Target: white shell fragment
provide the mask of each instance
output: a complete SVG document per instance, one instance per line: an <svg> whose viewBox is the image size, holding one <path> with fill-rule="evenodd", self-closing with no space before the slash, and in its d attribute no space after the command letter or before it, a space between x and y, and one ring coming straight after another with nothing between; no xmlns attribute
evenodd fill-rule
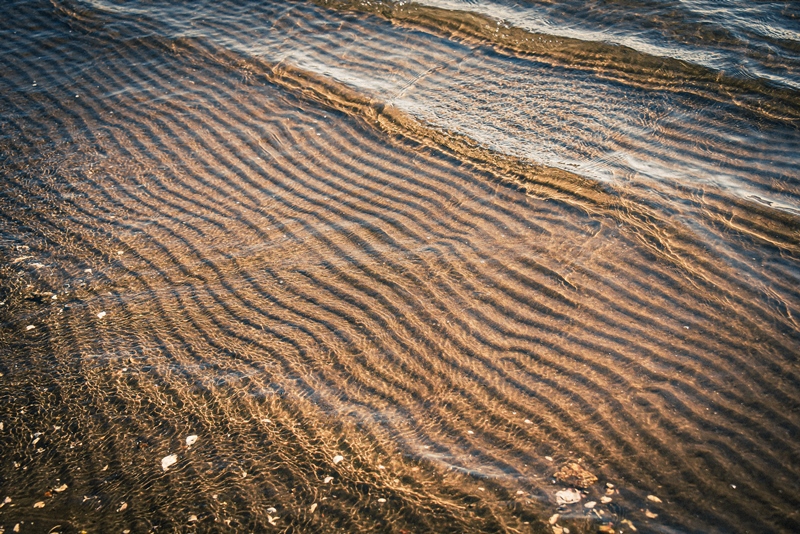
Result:
<svg viewBox="0 0 800 534"><path fill-rule="evenodd" d="M128 506L126 502L122 502L117 510L117 512L121 512L127 509Z"/></svg>
<svg viewBox="0 0 800 534"><path fill-rule="evenodd" d="M384 498L379 498L378 501L380 503L385 503L386 501L386 499Z"/></svg>
<svg viewBox="0 0 800 534"><path fill-rule="evenodd" d="M177 455L173 454L174 455L169 455L165 457L161 460L161 465L163 470L166 471L168 470L170 466L174 465L177 461L178 460Z"/></svg>
<svg viewBox="0 0 800 534"><path fill-rule="evenodd" d="M198 440L198 436L196 435L189 435L191 436L187 436L185 441L187 446L191 446L195 444Z"/></svg>
<svg viewBox="0 0 800 534"><path fill-rule="evenodd" d="M661 503L662 501L660 498L654 495L648 495L647 498L650 501L657 503Z"/></svg>
<svg viewBox="0 0 800 534"><path fill-rule="evenodd" d="M104 311L102 311L97 314L97 316L100 320L106 316L106 312Z"/></svg>
<svg viewBox="0 0 800 534"><path fill-rule="evenodd" d="M576 503L580 501L582 497L580 492L575 489L569 489L565 490L557 491L556 496L557 504L571 504Z"/></svg>
<svg viewBox="0 0 800 534"><path fill-rule="evenodd" d="M331 476L326 476L323 482L326 484L330 483L333 479L333 477Z"/></svg>
<svg viewBox="0 0 800 534"><path fill-rule="evenodd" d="M584 504L585 509L586 508L589 509L593 509L596 505L597 504L596 501L590 501Z"/></svg>
<svg viewBox="0 0 800 534"><path fill-rule="evenodd" d="M312 513L313 514L317 507L318 506L317 503L313 503L310 507L310 513Z"/></svg>
<svg viewBox="0 0 800 534"><path fill-rule="evenodd" d="M336 455L335 457L334 455L333 462L335 464L337 464L344 460L344 457L341 455Z"/></svg>
<svg viewBox="0 0 800 534"><path fill-rule="evenodd" d="M39 501L35 503L34 503L33 507L36 508L43 508L45 507L45 503L43 501Z"/></svg>
<svg viewBox="0 0 800 534"><path fill-rule="evenodd" d="M33 325L28 325L25 329L29 331L35 329L35 326Z"/></svg>
<svg viewBox="0 0 800 534"><path fill-rule="evenodd" d="M55 492L60 493L68 489L68 485L64 484L55 488L54 489Z"/></svg>

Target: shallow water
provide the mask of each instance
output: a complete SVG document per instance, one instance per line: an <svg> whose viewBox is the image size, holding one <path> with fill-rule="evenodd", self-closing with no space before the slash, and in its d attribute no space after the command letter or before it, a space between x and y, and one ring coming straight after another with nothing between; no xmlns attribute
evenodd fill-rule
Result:
<svg viewBox="0 0 800 534"><path fill-rule="evenodd" d="M794 3L774 2L374 2L193 2L84 0L20 1L5 3L0 20L0 374L0 531L5 532L335 532L598 532L793 532L800 529L799 371L800 145L800 13ZM574 462L593 473L576 504L558 504L557 493L571 486L554 474Z"/></svg>

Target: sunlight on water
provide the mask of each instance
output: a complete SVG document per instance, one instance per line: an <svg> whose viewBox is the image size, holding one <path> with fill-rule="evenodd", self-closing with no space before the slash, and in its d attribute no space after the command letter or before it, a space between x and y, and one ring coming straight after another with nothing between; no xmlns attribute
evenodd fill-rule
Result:
<svg viewBox="0 0 800 534"><path fill-rule="evenodd" d="M346 0L171 3L156 1L20 0L6 6L0 28L0 322L0 532L530 532L560 534L599 532L794 532L798 530L798 346L800 215L797 10L790 3L628 2L362 2Z"/></svg>

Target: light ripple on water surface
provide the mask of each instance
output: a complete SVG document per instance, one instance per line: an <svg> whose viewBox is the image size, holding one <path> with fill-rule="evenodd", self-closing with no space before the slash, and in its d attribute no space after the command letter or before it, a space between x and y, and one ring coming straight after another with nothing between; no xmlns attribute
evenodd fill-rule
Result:
<svg viewBox="0 0 800 534"><path fill-rule="evenodd" d="M552 531L546 520L557 510L554 472L575 461L598 476L579 504L562 507L557 524L576 530L703 531L797 530L798 451L796 126L775 114L791 93L742 102L693 81L647 82L633 71L614 76L585 61L530 55L466 31L448 38L447 26L325 9L302 3L119 4L106 2L20 3L9 9L0 46L3 178L0 212L2 487L10 499L0 510L2 529L28 531L272 530L437 532Z"/></svg>

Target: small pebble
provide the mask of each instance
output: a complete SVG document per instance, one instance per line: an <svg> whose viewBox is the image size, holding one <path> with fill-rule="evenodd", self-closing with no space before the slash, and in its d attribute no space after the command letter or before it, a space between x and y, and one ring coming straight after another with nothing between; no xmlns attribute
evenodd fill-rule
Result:
<svg viewBox="0 0 800 534"><path fill-rule="evenodd" d="M196 515L193 514L189 516L188 521L189 522L194 522L198 521L198 519Z"/></svg>
<svg viewBox="0 0 800 534"><path fill-rule="evenodd" d="M128 506L126 502L122 502L120 506L117 510L117 512L121 512L127 509Z"/></svg>
<svg viewBox="0 0 800 534"><path fill-rule="evenodd" d="M378 501L380 503L385 503L386 501L386 499L384 498L379 498Z"/></svg>
<svg viewBox="0 0 800 534"><path fill-rule="evenodd" d="M177 455L172 454L174 455L169 455L163 458L161 462L162 468L165 472L166 471L170 468L169 467L177 463Z"/></svg>
<svg viewBox="0 0 800 534"><path fill-rule="evenodd" d="M654 513L649 510L645 510L645 513L646 517L653 519L658 517L658 514Z"/></svg>
<svg viewBox="0 0 800 534"><path fill-rule="evenodd" d="M560 517L560 514L554 514L549 518L549 522L552 526L553 525L557 522Z"/></svg>
<svg viewBox="0 0 800 534"><path fill-rule="evenodd" d="M603 496L602 498L601 496L601 503L606 504L612 502L612 498L607 496Z"/></svg>
<svg viewBox="0 0 800 534"><path fill-rule="evenodd" d="M596 501L590 501L584 504L585 509L586 508L589 509L593 509L596 505L597 504Z"/></svg>
<svg viewBox="0 0 800 534"><path fill-rule="evenodd" d="M558 505L567 504L571 504L579 502L583 498L580 492L574 489L570 488L570 489L558 491L556 494L556 500Z"/></svg>
<svg viewBox="0 0 800 534"><path fill-rule="evenodd" d="M637 529L631 521L627 519L625 519L621 521L621 524L627 525L632 531L636 532L638 530Z"/></svg>

